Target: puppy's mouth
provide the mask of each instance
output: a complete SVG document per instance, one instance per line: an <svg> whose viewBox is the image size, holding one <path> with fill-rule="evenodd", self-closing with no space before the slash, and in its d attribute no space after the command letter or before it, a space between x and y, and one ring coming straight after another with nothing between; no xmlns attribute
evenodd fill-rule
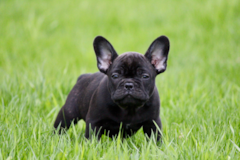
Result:
<svg viewBox="0 0 240 160"><path fill-rule="evenodd" d="M113 94L112 96L112 100L121 107L124 108L133 107L135 108L142 107L149 98L150 97L145 94L141 93L142 94L138 93L135 93L131 91L125 91L125 92L121 94L117 93Z"/></svg>

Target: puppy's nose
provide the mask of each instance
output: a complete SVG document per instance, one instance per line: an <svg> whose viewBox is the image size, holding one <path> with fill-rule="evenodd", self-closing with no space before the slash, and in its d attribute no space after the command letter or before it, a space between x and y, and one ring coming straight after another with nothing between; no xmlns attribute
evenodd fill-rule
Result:
<svg viewBox="0 0 240 160"><path fill-rule="evenodd" d="M124 88L127 90L132 90L134 87L133 83L129 82L127 82L126 84L125 82Z"/></svg>

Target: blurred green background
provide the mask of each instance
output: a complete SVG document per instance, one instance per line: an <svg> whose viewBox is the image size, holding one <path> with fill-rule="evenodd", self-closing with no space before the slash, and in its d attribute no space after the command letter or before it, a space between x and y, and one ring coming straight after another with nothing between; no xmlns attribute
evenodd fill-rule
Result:
<svg viewBox="0 0 240 160"><path fill-rule="evenodd" d="M79 151L73 151L70 146L60 150L46 151L48 147L57 147L57 140L50 136L53 122L58 111L63 104L69 92L80 74L90 72L97 72L96 60L92 45L93 39L98 35L102 35L110 41L119 54L128 51L135 51L144 53L154 39L161 35L166 35L171 42L168 65L166 72L157 77L157 86L162 100L161 115L163 123L164 145L155 149L167 159L193 159L197 158L204 159L225 159L229 158L238 159L240 150L240 112L239 108L240 96L240 0L198 0L194 1L186 0L159 1L153 0L144 1L140 0L126 1L74 0L70 1L64 0L0 0L0 111L0 141L4 143L0 144L0 158L4 159L8 157L26 159L33 157L43 159L53 152L57 154L67 150L75 158ZM105 154L107 149L94 152L89 147L87 152L97 159L101 158L112 159L113 154ZM114 153L121 159L127 154L124 149L118 148ZM135 136L140 140L132 141L141 146L143 134L139 133ZM143 153L146 149L143 145L140 149L139 159L144 159ZM83 135L81 133L77 143L84 146ZM128 146L132 156L138 151ZM24 149L33 151L29 154L23 153ZM83 153L83 158L88 158L88 154ZM77 126L84 128L84 122ZM36 145L34 141L38 141L42 145ZM39 132L40 137L33 136ZM151 157L151 149L147 157ZM73 137L73 131L68 132ZM78 132L84 133L84 129Z"/></svg>
<svg viewBox="0 0 240 160"><path fill-rule="evenodd" d="M68 63L69 71L84 68L89 68L93 73L97 69L91 67L95 64L92 43L95 36L100 35L104 36L112 42L116 50L120 53L130 50L136 51L144 53L154 38L160 35L164 35L168 36L171 42L171 48L169 65L169 69L180 68L182 72L185 68L198 69L203 64L209 67L203 67L208 70L213 68L217 65L222 68L229 69L239 63L238 45L239 41L239 3L237 0L225 1L190 1L186 0L178 1L135 1L79 1L75 0L71 1L14 1L0 1L1 26L0 35L1 55L0 59L1 68L8 73L16 72L16 67L19 70L25 70L29 67L37 67L45 64L48 71L56 72L64 68Z"/></svg>

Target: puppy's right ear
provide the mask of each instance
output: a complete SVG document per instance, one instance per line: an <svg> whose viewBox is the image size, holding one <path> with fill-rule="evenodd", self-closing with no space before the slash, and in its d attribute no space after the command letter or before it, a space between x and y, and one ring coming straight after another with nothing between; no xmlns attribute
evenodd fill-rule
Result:
<svg viewBox="0 0 240 160"><path fill-rule="evenodd" d="M110 42L108 42L105 38L101 36L97 36L94 40L93 44L95 52L97 59L97 63L98 69L102 72L106 74L109 67L113 62L114 60L118 55L113 47Z"/></svg>
<svg viewBox="0 0 240 160"><path fill-rule="evenodd" d="M160 36L152 42L152 43L148 49L145 55L146 58L148 59L155 69L157 74L161 73L165 71L167 66L167 62L168 56L170 45L169 39L165 36Z"/></svg>

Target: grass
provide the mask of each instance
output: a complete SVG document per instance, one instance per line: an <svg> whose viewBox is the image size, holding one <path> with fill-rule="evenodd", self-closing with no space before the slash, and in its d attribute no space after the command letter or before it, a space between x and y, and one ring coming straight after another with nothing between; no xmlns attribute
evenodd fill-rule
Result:
<svg viewBox="0 0 240 160"><path fill-rule="evenodd" d="M129 1L94 1L38 0L34 1L26 0L0 0L0 7L0 143L0 159L139 159L240 159L240 44L240 17L239 12L240 4L239 0L215 0L211 1L203 0L156 1L152 0L146 1L137 0ZM155 144L153 138L146 140L141 130L134 136L125 140L103 137L100 142L94 139L88 142L84 138L85 125L83 121L72 127L65 136L52 135L53 123L57 113L64 102L69 92L80 74L97 71L95 56L93 51L92 42L96 35L102 35L108 39L119 53L131 50L144 53L152 41L160 35L168 35L171 44L168 67L166 72L157 77L156 83L161 97L161 115L163 126L163 142L161 146Z"/></svg>

